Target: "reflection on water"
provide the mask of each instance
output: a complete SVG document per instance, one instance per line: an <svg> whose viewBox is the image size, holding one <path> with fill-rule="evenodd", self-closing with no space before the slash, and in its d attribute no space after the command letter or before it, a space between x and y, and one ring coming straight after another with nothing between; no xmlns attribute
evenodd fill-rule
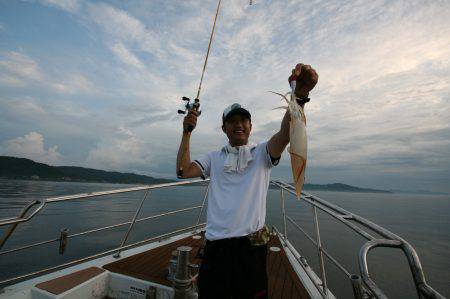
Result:
<svg viewBox="0 0 450 299"><path fill-rule="evenodd" d="M416 248L430 284L445 296L450 296L450 219L450 198L446 196L427 195L321 192L315 191L316 195L370 220L388 229L406 239ZM131 193L76 200L46 206L40 214L27 223L20 224L2 250L6 250L30 243L57 238L61 229L67 228L70 234L108 225L130 221L144 194L140 191ZM11 254L0 256L0 280L4 279L117 247L128 227L124 226L70 239L65 255L59 255L57 242ZM0 218L16 216L24 205L33 200L63 195L131 187L130 185L0 180ZM398 249L376 249L369 257L369 268L374 279L392 298L412 298L416 296L406 260ZM357 255L364 240L341 223L332 219L326 214L319 212L321 235L326 250L334 256L352 273L358 273ZM203 198L204 187L178 187L151 191L138 217L143 217L177 209L200 205ZM193 210L164 218L136 223L127 243L132 242L195 224L200 210ZM302 201L296 201L293 197L287 196L286 211L310 236L315 237L310 206ZM327 262L326 267L329 287L340 298L352 298L351 283L335 266ZM318 274L317 249L292 225L288 223L288 237L306 258ZM267 223L282 229L279 194L279 190L269 190L267 206Z"/></svg>

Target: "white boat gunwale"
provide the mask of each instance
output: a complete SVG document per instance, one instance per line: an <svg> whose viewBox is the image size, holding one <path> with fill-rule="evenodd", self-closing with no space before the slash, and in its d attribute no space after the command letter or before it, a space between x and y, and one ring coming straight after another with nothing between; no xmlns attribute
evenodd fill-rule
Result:
<svg viewBox="0 0 450 299"><path fill-rule="evenodd" d="M34 287L38 284L82 270L91 267L100 267L113 262L119 261L143 252L157 248L190 236L198 234L192 230L187 232L174 235L161 240L156 240L148 244L123 250L120 257L116 259L112 254L117 250L110 250L108 255L81 262L50 273L29 279L3 288L0 298L8 298L16 293L22 293ZM169 289L168 287L161 285L163 287ZM118 272L114 274L121 275ZM140 280L135 278L133 279Z"/></svg>

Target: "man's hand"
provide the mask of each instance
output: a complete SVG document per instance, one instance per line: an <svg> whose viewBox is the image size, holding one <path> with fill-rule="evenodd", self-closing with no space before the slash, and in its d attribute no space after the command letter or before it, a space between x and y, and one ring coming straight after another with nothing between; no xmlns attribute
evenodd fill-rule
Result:
<svg viewBox="0 0 450 299"><path fill-rule="evenodd" d="M183 121L183 132L190 132L189 129L190 128L191 128L191 132L196 126L197 120L197 118L199 114L197 111L192 110L188 112Z"/></svg>
<svg viewBox="0 0 450 299"><path fill-rule="evenodd" d="M201 170L198 165L190 160L190 139L191 135L189 129L190 127L192 130L196 127L197 119L199 112L192 110L184 117L183 124L183 131L181 143L178 151L176 165L177 177L183 179L190 178L199 177L203 175Z"/></svg>
<svg viewBox="0 0 450 299"><path fill-rule="evenodd" d="M310 91L314 88L318 81L318 75L316 71L309 65L304 64L300 63L292 70L292 74L296 76L296 86L295 93L297 97L307 97Z"/></svg>

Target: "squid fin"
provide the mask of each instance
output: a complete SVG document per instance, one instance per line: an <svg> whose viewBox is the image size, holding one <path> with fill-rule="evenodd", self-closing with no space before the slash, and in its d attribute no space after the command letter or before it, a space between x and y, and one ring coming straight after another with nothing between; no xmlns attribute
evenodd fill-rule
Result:
<svg viewBox="0 0 450 299"><path fill-rule="evenodd" d="M290 147L289 146L288 151L290 153L291 159L291 163L293 175L294 185L295 186L297 199L299 200L301 196L301 193L305 179L305 175L306 159L299 155L291 151Z"/></svg>

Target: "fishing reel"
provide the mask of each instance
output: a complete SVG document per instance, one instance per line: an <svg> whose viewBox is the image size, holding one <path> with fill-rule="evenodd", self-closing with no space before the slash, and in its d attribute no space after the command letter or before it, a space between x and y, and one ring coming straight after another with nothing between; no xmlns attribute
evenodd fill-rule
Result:
<svg viewBox="0 0 450 299"><path fill-rule="evenodd" d="M178 110L178 114L185 114L190 111L193 110L199 113L198 114L199 116L201 113L200 109L199 111L200 106L200 102L198 98L194 99L194 101L195 102L191 103L191 99L183 96L181 100L186 101L185 108L185 110Z"/></svg>
<svg viewBox="0 0 450 299"><path fill-rule="evenodd" d="M194 99L194 101L195 102L191 103L191 99L183 96L181 100L186 101L185 108L185 110L178 110L178 114L186 114L186 112L195 111L199 114L197 115L200 116L201 112L199 109L200 107L200 101L198 98ZM188 129L188 132L192 132L193 131L193 127L191 125Z"/></svg>

